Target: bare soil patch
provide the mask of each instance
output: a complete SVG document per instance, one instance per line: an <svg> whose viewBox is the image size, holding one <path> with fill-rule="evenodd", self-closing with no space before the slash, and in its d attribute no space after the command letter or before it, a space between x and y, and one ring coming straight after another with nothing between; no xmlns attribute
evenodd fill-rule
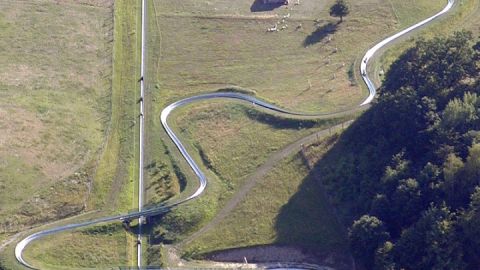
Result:
<svg viewBox="0 0 480 270"><path fill-rule="evenodd" d="M350 257L343 254L333 252L322 254L317 254L309 253L304 250L290 246L286 246L266 245L268 246L263 246L240 248L216 252L206 255L206 259L223 262L244 262L245 258L250 263L271 263L269 262L280 263L284 262L293 263L308 263L328 266L338 270L348 269L352 269L352 260Z"/></svg>

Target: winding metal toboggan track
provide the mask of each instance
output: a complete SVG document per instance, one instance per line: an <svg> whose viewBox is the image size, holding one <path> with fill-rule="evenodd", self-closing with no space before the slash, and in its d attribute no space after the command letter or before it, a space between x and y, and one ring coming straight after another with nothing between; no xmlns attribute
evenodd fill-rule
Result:
<svg viewBox="0 0 480 270"><path fill-rule="evenodd" d="M183 144L170 127L167 121L169 116L172 111L179 107L195 102L213 99L229 99L243 101L257 106L273 113L279 113L288 116L300 116L319 117L326 116L326 114L321 115L309 114L297 112L291 112L251 96L243 94L228 92L216 92L189 97L175 102L167 106L161 113L161 123L167 133L197 177L199 181L199 186L195 192L186 198L179 201L149 209L144 210L140 207L141 211L125 214L106 217L84 222L71 224L37 232L28 236L16 244L15 255L19 263L29 268L36 269L23 258L23 251L31 242L46 236L83 227L106 222L130 220L152 216L166 212L175 207L186 202L194 199L202 194L207 185L207 179L205 175L187 151ZM448 0L446 5L443 10L432 16L414 25L383 40L368 50L362 60L360 67L360 73L369 90L369 94L363 102L357 107L362 107L369 104L374 99L376 92L376 87L368 75L367 67L370 60L380 49L394 40L432 21L446 13L453 7L455 0ZM144 67L145 37L145 26L146 0L142 0L142 72ZM143 112L143 75L142 73L141 86L141 111ZM143 157L143 143L141 143L140 156ZM143 138L143 128L140 128L140 137ZM141 115L141 121L143 121L143 113ZM139 201L139 206L144 202ZM142 191L143 186L140 184Z"/></svg>

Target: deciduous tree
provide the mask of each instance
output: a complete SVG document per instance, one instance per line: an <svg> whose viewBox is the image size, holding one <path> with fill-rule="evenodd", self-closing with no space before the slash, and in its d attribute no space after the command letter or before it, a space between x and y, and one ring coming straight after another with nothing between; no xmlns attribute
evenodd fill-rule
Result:
<svg viewBox="0 0 480 270"><path fill-rule="evenodd" d="M340 17L340 22L343 22L343 17L348 15L349 13L349 7L347 3L343 0L337 0L335 4L330 8L330 16L336 17Z"/></svg>
<svg viewBox="0 0 480 270"><path fill-rule="evenodd" d="M375 252L379 247L384 245L385 241L387 241L390 237L382 221L377 218L378 217L368 215L364 215L359 219L354 222L350 229L349 236L352 248L354 252L355 257L363 263L367 269L372 269L374 262L373 257L374 259Z"/></svg>

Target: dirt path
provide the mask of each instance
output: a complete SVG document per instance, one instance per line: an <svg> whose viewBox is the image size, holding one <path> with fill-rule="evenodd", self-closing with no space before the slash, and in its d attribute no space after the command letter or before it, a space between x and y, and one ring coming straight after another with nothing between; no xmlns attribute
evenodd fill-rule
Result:
<svg viewBox="0 0 480 270"><path fill-rule="evenodd" d="M307 145L322 137L324 137L337 131L347 127L353 122L350 120L327 129L319 131L298 140L272 154L265 163L258 168L246 181L245 183L235 194L213 219L209 223L177 245L179 248L184 245L190 243L201 235L214 227L232 211L245 197L258 182L264 179L265 175L278 163L285 158L301 150L302 145Z"/></svg>

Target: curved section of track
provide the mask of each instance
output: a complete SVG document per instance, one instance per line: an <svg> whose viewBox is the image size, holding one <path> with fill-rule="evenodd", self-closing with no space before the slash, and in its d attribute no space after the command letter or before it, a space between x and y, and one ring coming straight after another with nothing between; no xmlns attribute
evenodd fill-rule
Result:
<svg viewBox="0 0 480 270"><path fill-rule="evenodd" d="M376 88L372 80L368 76L367 67L369 61L375 53L396 39L410 32L427 24L441 16L449 11L453 6L456 0L447 0L447 4L443 10L432 16L401 31L383 40L367 51L362 60L360 68L362 78L366 84L369 90L369 96L362 102L360 106L368 104L374 99L376 92Z"/></svg>
<svg viewBox="0 0 480 270"><path fill-rule="evenodd" d="M23 258L23 250L33 241L49 235L93 225L103 223L115 221L131 220L142 217L154 216L168 211L172 208L191 200L201 195L207 186L207 179L205 175L188 152L180 140L173 131L168 124L168 117L172 111L179 107L195 102L213 99L227 99L238 100L252 104L271 112L288 116L295 116L299 117L304 116L312 117L331 116L338 113L326 114L312 114L297 112L292 112L281 108L251 96L243 94L230 92L214 92L186 98L173 103L166 107L161 114L161 122L165 130L199 180L199 186L195 192L186 198L179 201L149 209L131 213L107 217L79 223L71 224L37 232L28 236L16 244L15 250L15 256L19 263L29 268L36 269ZM363 102L358 107L368 105L374 98L376 94L376 88L373 82L368 76L368 62L376 52L396 39L434 20L449 11L454 4L455 0L448 0L447 4L443 10L436 14L398 33L383 40L367 51L365 55L362 59L360 70L362 77L368 88L369 94Z"/></svg>

